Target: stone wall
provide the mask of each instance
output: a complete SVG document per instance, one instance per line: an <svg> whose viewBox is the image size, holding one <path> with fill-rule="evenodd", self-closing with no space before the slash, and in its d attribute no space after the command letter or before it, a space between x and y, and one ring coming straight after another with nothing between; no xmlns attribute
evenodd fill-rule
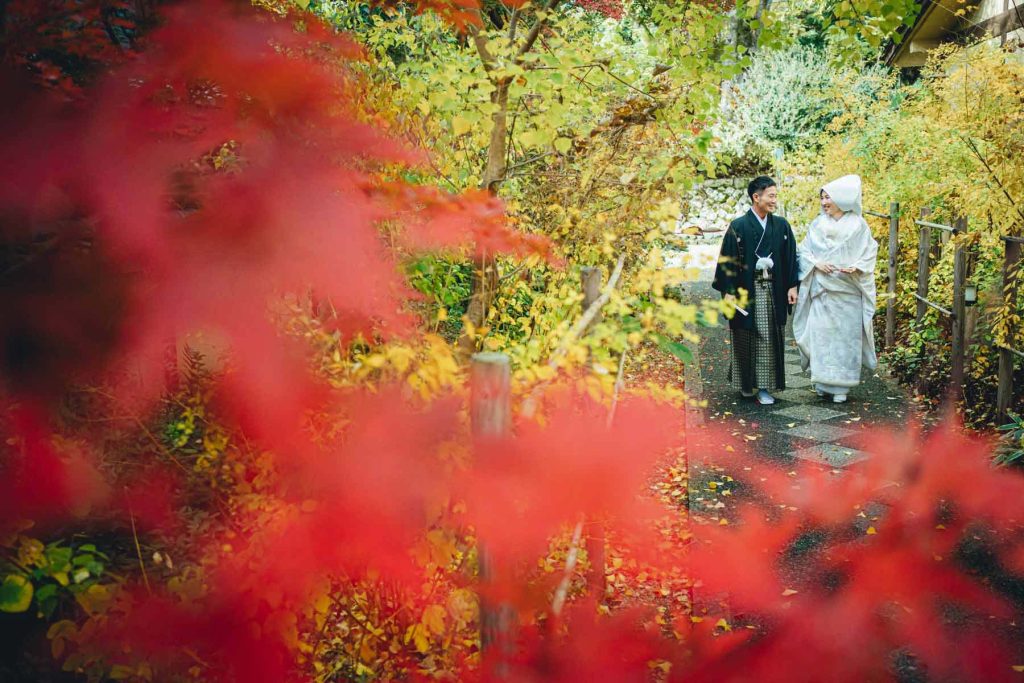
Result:
<svg viewBox="0 0 1024 683"><path fill-rule="evenodd" d="M682 232L689 228L696 227L705 232L723 232L732 220L745 212L751 206L745 191L750 178L725 178L708 180L696 186L682 198L681 213L677 223L677 231Z"/></svg>

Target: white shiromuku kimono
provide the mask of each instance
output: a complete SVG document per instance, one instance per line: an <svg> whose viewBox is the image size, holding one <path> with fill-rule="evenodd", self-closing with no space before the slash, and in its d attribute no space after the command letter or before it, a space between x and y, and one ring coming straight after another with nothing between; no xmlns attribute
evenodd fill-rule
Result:
<svg viewBox="0 0 1024 683"><path fill-rule="evenodd" d="M823 213L813 221L798 248L801 285L793 320L794 335L800 352L803 370L810 369L811 379L818 391L844 397L850 388L860 383L861 366L874 369L877 365L872 325L876 304L875 268L878 246L861 214L861 182L859 176L851 175L835 180L822 188L844 213L838 220ZM837 268L855 268L856 272L826 274L814 267L819 263L831 264Z"/></svg>

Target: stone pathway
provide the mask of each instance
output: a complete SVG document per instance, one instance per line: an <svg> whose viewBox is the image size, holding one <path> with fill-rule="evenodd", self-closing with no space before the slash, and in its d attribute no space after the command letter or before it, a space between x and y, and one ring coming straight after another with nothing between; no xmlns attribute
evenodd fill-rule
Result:
<svg viewBox="0 0 1024 683"><path fill-rule="evenodd" d="M705 421L721 421L731 430L753 439L752 446L765 457L784 462L800 459L832 468L843 468L867 456L857 447L866 428L884 425L901 425L906 423L909 408L905 394L879 370L874 373L864 372L862 384L852 390L846 403L833 404L830 397L821 398L814 391L809 378L800 369L799 355L791 330L787 330L785 355L786 389L775 394L777 402L770 406L761 406L753 399L742 398L731 386L727 378L731 351L728 329L724 327L702 328L702 338L687 376L687 388L691 395L708 403L703 411L692 411L688 419L693 427L699 427ZM719 239L694 238L692 265L701 269L701 277L684 288L684 299L695 302L719 295L710 287L713 271L707 257L710 252L717 253Z"/></svg>
<svg viewBox="0 0 1024 683"><path fill-rule="evenodd" d="M884 425L895 426L906 424L909 404L903 391L881 371L862 374L863 383L850 392L847 402L836 404L814 393L809 377L802 372L791 329L787 329L785 355L786 389L776 393L776 404L761 407L753 398L742 398L726 378L732 355L728 326L701 328L701 340L694 352L695 361L686 367L686 388L691 397L707 405L687 410L687 434L692 438L700 438L700 431L715 425L748 444L751 458L762 458L786 468L802 460L838 475L846 467L868 456L858 447L867 429ZM687 505L694 524L738 523L728 472L721 467L690 464ZM684 287L683 300L693 303L720 296L710 287L721 236L692 238L695 248L677 264L700 269L700 278ZM694 615L733 622L728 594L710 594L695 586L692 597Z"/></svg>

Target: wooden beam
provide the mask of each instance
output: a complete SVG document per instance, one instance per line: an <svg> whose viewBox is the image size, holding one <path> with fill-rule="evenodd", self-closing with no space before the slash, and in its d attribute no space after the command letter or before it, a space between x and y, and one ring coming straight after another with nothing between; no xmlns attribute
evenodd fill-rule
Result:
<svg viewBox="0 0 1024 683"><path fill-rule="evenodd" d="M1004 309L1012 310L1016 307L1018 275L1021 258L1021 243L1016 240L1006 240L1004 254L1002 296ZM1012 401L1013 389L1013 376L1014 366L1012 350L1005 346L999 346L997 402L997 420L1005 421ZM1005 343L1012 343L1014 328L1008 325Z"/></svg>
<svg viewBox="0 0 1024 683"><path fill-rule="evenodd" d="M963 396L965 373L966 349L965 337L966 327L966 314L964 292L967 274L966 250L962 243L958 241L955 246L954 257L952 317L951 378L951 390L955 401L960 400ZM967 228L967 221L965 217L959 217L954 223L957 233L964 233Z"/></svg>
<svg viewBox="0 0 1024 683"><path fill-rule="evenodd" d="M920 325L923 321L928 308L927 303L930 263L929 258L931 234L931 228L924 226L920 226L919 231L918 266L917 301L916 322ZM921 208L921 221L931 213L930 208Z"/></svg>
<svg viewBox="0 0 1024 683"><path fill-rule="evenodd" d="M885 341L886 348L893 348L895 341L897 275L897 263L899 248L899 202L892 202L889 209L889 229L887 299Z"/></svg>
<svg viewBox="0 0 1024 683"><path fill-rule="evenodd" d="M485 457L490 445L508 436L511 430L510 358L505 354L487 352L474 354L471 359L470 370L470 415L472 432L478 448L478 457ZM482 597L480 601L480 627L481 649L499 648L502 658L511 647L511 636L514 625L514 614L509 606ZM486 539L478 539L479 579L484 586L493 582L498 569L492 556L485 546Z"/></svg>

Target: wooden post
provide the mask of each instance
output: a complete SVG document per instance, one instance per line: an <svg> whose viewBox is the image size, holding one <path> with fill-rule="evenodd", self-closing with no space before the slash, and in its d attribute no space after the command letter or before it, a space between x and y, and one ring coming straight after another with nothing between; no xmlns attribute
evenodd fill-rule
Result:
<svg viewBox="0 0 1024 683"><path fill-rule="evenodd" d="M598 602L602 600L605 594L606 587L605 566L605 555L606 537L604 524L600 522L594 521L587 524L586 547L587 555L590 565L590 574L588 578L588 586ZM582 310L587 311L600 295L602 286L600 269L595 267L584 267L581 272L581 284L583 292ZM588 329L598 322L601 316L600 311L590 324Z"/></svg>
<svg viewBox="0 0 1024 683"><path fill-rule="evenodd" d="M919 226L918 270L917 293L919 297L927 298L928 294L930 261L929 257L931 234L931 227ZM916 322L920 325L923 321L928 307L922 300L918 299L917 303ZM928 208L921 208L921 220L925 220L932 210Z"/></svg>
<svg viewBox="0 0 1024 683"><path fill-rule="evenodd" d="M471 364L471 420L473 433L477 438L490 439L503 437L509 432L511 421L510 396L510 366L509 357L503 353L483 352L473 354Z"/></svg>
<svg viewBox="0 0 1024 683"><path fill-rule="evenodd" d="M502 353L485 352L472 354L470 370L471 388L470 411L472 431L477 443L497 440L508 434L511 426L510 389L510 366L509 357ZM493 604L481 597L480 609L481 650L500 644L508 647L512 621L511 610L506 606ZM495 570L493 560L485 549L484 540L480 540L478 546L479 577L482 584L494 579Z"/></svg>
<svg viewBox="0 0 1024 683"><path fill-rule="evenodd" d="M1014 310L1016 306L1018 283L1018 272L1020 267L1021 253L1021 243L1013 240L1004 240L1004 256L1002 297L1004 309ZM1006 348L999 348L997 403L997 419L1004 423L1008 417L1008 412L1011 404L1013 391L1013 353ZM1007 345L1011 343L1014 337L1014 328L1008 324L1004 341Z"/></svg>
<svg viewBox="0 0 1024 683"><path fill-rule="evenodd" d="M897 263L899 248L899 210L900 206L898 202L891 202L889 209L889 219L888 277L887 290L888 294L886 316L885 339L886 348L892 348L895 342L896 304L895 298L897 289Z"/></svg>
<svg viewBox="0 0 1024 683"><path fill-rule="evenodd" d="M602 286L602 277L600 269L592 266L588 266L581 269L581 284L583 295L582 310L585 311L599 298ZM599 322L603 314L599 311L588 327L588 329Z"/></svg>
<svg viewBox="0 0 1024 683"><path fill-rule="evenodd" d="M967 231L967 219L959 216L954 222L957 237L954 258L952 317L951 381L951 391L955 392L953 400L959 400L963 395L966 350L965 346L966 313L964 297L964 287L966 282L967 270L965 249L959 236Z"/></svg>

